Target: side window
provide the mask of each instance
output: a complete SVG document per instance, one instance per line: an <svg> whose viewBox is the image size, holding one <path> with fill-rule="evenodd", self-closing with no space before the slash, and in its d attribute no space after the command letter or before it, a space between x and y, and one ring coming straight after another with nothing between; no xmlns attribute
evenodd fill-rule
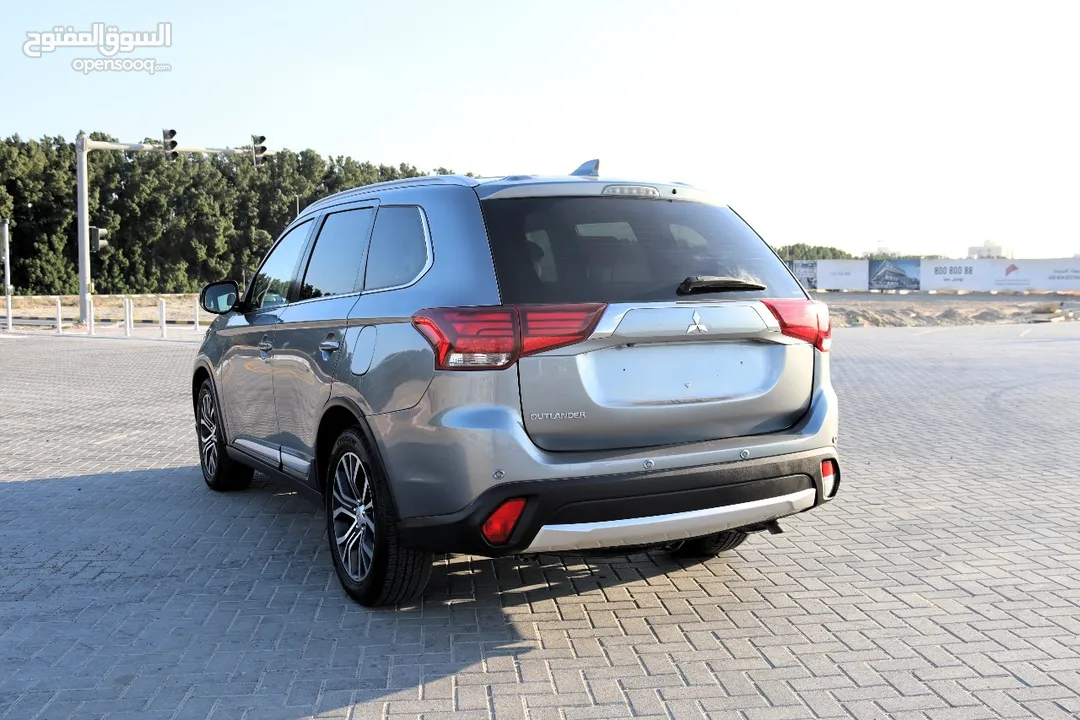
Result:
<svg viewBox="0 0 1080 720"><path fill-rule="evenodd" d="M364 288L368 290L390 288L408 284L417 278L427 264L429 251L425 227L419 206L385 206L378 208L370 245Z"/></svg>
<svg viewBox="0 0 1080 720"><path fill-rule="evenodd" d="M613 238L623 242L637 242L637 238L630 224L626 222L610 222L606 223L597 223L581 224L576 226L576 231L579 236L584 237L594 237Z"/></svg>
<svg viewBox="0 0 1080 720"><path fill-rule="evenodd" d="M372 221L375 213L372 207L333 213L327 216L317 237L301 286L299 299L303 300L351 293L357 290L358 276L367 247Z"/></svg>
<svg viewBox="0 0 1080 720"><path fill-rule="evenodd" d="M542 282L556 282L558 278L553 251L549 237L544 229L526 233L527 246L534 269Z"/></svg>
<svg viewBox="0 0 1080 720"><path fill-rule="evenodd" d="M708 248L708 241L695 230L684 225L678 224L671 224L670 227L671 232L677 244L682 247L701 248Z"/></svg>
<svg viewBox="0 0 1080 720"><path fill-rule="evenodd" d="M627 221L580 224L576 226L576 234L587 241L581 244L584 274L588 280L611 283L633 283L650 281L653 273L646 248L640 243L631 225Z"/></svg>
<svg viewBox="0 0 1080 720"><path fill-rule="evenodd" d="M256 309L268 308L287 303L289 286L296 266L304 247L305 241L310 228L311 221L307 220L294 227L276 245L252 281L251 306Z"/></svg>

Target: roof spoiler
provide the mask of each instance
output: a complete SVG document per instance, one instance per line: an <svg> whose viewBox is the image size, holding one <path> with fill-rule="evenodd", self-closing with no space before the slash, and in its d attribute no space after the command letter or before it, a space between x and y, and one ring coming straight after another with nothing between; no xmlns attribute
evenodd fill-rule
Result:
<svg viewBox="0 0 1080 720"><path fill-rule="evenodd" d="M598 177L599 163L599 159L593 159L584 163L570 174L573 176L594 177Z"/></svg>

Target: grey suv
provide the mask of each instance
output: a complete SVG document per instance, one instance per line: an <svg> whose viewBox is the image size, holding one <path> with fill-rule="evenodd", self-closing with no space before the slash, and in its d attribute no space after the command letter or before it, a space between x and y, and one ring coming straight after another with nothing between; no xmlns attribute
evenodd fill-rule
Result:
<svg viewBox="0 0 1080 720"><path fill-rule="evenodd" d="M826 306L810 299L786 266L735 212L686 184L603 180L592 160L567 177L426 177L356 188L313 203L285 229L242 294L234 281L210 284L201 293L201 306L216 315L195 361L192 389L203 476L213 490L243 489L257 470L324 503L332 561L346 593L365 605L395 604L423 593L435 552L494 557L621 547L661 547L685 557L703 557L734 548L755 531L779 532L777 520L828 503L839 487L837 399L829 375L830 324Z"/></svg>

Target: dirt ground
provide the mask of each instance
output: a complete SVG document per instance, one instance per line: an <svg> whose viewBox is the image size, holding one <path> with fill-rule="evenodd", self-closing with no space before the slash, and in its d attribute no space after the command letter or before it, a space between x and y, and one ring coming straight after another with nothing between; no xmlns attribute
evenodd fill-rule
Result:
<svg viewBox="0 0 1080 720"><path fill-rule="evenodd" d="M868 326L938 326L1072 321L1080 318L1080 295L1044 295L942 294L816 293L815 297L829 304L832 322L835 327Z"/></svg>
<svg viewBox="0 0 1080 720"><path fill-rule="evenodd" d="M195 318L196 295L132 296L134 307L134 321L139 322L159 322L159 300L164 299L167 323L192 323ZM52 320L56 318L56 297L35 297L13 296L13 317ZM123 296L94 295L94 317L96 322L120 322L124 319ZM61 312L65 322L74 322L79 316L78 296L61 296ZM208 324L213 318L203 310L199 318L201 324Z"/></svg>
<svg viewBox="0 0 1080 720"><path fill-rule="evenodd" d="M1080 294L1015 295L907 293L903 294L816 292L813 297L828 303L834 327L869 326L933 326L1074 321L1080 319ZM195 294L133 297L136 322L159 322L158 299L165 299L166 318L169 323L192 323L195 316ZM36 318L52 321L56 315L55 298L13 297L14 318ZM95 321L100 322L121 322L124 314L121 296L95 296ZM61 297L63 318L67 322L74 322L79 315L77 296ZM204 326L213 318L201 311L199 320Z"/></svg>

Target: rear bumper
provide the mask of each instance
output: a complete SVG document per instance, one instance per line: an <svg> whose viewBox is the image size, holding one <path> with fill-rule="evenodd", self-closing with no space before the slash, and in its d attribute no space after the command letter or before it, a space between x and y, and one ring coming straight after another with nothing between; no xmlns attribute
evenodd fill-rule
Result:
<svg viewBox="0 0 1080 720"><path fill-rule="evenodd" d="M813 487L792 493L748 502L670 514L610 521L543 525L524 553L555 552L660 543L682 540L721 531L756 525L807 510L815 505L816 491Z"/></svg>
<svg viewBox="0 0 1080 720"><path fill-rule="evenodd" d="M838 490L841 478L837 453L832 447L782 456L665 471L506 483L490 488L463 510L449 515L410 518L399 522L399 534L403 545L439 552L463 553L489 557L546 552L559 552L660 543L700 536L728 529L754 528L769 521L809 510L833 498ZM489 545L480 531L485 521L503 502L515 498L526 498L527 504L507 544L498 546ZM824 488L821 472L822 460L836 461L835 483Z"/></svg>

